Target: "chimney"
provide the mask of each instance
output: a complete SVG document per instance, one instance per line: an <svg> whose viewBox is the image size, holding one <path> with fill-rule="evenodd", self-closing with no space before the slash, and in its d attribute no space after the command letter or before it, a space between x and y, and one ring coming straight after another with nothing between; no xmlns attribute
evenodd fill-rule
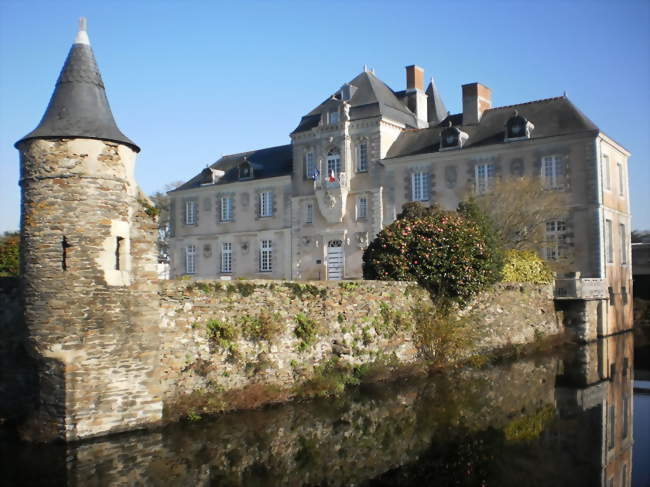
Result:
<svg viewBox="0 0 650 487"><path fill-rule="evenodd" d="M418 128L428 127L427 104L427 96L424 92L424 70L420 67L416 65L411 65L406 67L406 85L405 100L408 107L417 117Z"/></svg>
<svg viewBox="0 0 650 487"><path fill-rule="evenodd" d="M492 91L486 86L479 83L470 83L462 86L463 106L463 125L467 125L478 124L484 111L492 107Z"/></svg>
<svg viewBox="0 0 650 487"><path fill-rule="evenodd" d="M411 65L406 67L406 76L407 90L417 90L424 91L424 70L420 67L416 65Z"/></svg>

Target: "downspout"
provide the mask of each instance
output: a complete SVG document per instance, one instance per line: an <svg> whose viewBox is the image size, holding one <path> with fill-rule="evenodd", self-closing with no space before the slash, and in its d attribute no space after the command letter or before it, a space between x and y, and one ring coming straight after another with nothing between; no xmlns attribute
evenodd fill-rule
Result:
<svg viewBox="0 0 650 487"><path fill-rule="evenodd" d="M604 209L603 202L604 200L601 161L601 149L602 141L598 134L594 142L595 144L595 155L596 175L597 189L596 187L597 199L597 216L598 238L599 243L597 264L598 270L598 278L606 278L606 271L605 258L604 254L606 245L604 233Z"/></svg>

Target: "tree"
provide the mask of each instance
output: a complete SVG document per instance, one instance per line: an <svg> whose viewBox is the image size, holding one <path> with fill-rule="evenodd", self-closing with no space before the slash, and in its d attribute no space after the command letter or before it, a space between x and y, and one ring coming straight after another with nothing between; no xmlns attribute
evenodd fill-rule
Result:
<svg viewBox="0 0 650 487"><path fill-rule="evenodd" d="M19 255L20 237L18 232L5 232L3 236L0 239L0 277L15 276L19 276L20 260Z"/></svg>
<svg viewBox="0 0 650 487"><path fill-rule="evenodd" d="M631 233L631 243L639 243L650 242L650 230L633 230Z"/></svg>
<svg viewBox="0 0 650 487"><path fill-rule="evenodd" d="M158 210L158 234L157 243L159 258L160 261L167 262L169 258L169 239L171 230L170 207L170 201L167 192L179 187L184 182L180 181L176 181L165 185L163 189L156 192L149 196Z"/></svg>
<svg viewBox="0 0 650 487"><path fill-rule="evenodd" d="M365 251L363 257L363 266L364 278L380 280L415 280L438 300L448 300L463 304L474 294L496 280L494 272L494 250L487 246L483 231L477 223L455 212L447 212L434 208L426 211L423 216L410 217L424 213L412 207L403 218L397 220L380 232Z"/></svg>
<svg viewBox="0 0 650 487"><path fill-rule="evenodd" d="M567 212L566 208L568 201L566 192L546 189L539 180L530 178L511 178L495 182L490 192L470 198L496 225L494 225L495 234L505 248L520 250L538 251L548 243L546 235L546 221L557 219L563 219Z"/></svg>

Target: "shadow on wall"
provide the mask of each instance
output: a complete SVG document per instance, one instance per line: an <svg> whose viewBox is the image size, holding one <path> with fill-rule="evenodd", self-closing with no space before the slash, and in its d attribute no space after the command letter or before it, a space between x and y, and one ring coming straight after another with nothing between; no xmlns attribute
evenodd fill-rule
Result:
<svg viewBox="0 0 650 487"><path fill-rule="evenodd" d="M25 336L26 330L23 322L19 296L19 279L3 277L0 280L0 425L19 422L32 413L37 403L38 389L37 365L35 361L28 353L25 347Z"/></svg>

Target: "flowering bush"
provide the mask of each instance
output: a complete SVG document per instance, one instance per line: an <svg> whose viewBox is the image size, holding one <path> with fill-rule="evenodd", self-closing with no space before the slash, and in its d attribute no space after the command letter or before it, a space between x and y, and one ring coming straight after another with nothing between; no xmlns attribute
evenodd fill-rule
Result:
<svg viewBox="0 0 650 487"><path fill-rule="evenodd" d="M366 250L363 257L364 278L380 280L415 280L433 296L449 299L463 304L473 295L496 280L493 261L496 249L487 244L483 230L479 224L455 212L445 212L435 209L424 216L397 220L380 232Z"/></svg>

